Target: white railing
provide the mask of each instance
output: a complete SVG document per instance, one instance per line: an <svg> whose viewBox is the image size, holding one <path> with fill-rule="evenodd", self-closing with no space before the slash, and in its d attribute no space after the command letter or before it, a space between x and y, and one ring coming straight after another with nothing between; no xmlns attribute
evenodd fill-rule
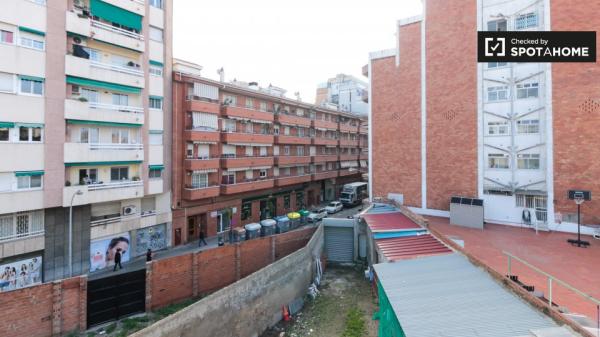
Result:
<svg viewBox="0 0 600 337"><path fill-rule="evenodd" d="M143 5L145 5L145 1L143 0L130 0L133 2Z"/></svg>
<svg viewBox="0 0 600 337"><path fill-rule="evenodd" d="M143 144L129 144L97 143L90 143L89 146L90 150L142 150L143 148Z"/></svg>
<svg viewBox="0 0 600 337"><path fill-rule="evenodd" d="M142 180L136 181L132 181L128 180L126 181L112 182L108 183L98 184L93 184L87 185L89 191L120 188L136 187L144 185Z"/></svg>
<svg viewBox="0 0 600 337"><path fill-rule="evenodd" d="M123 220L130 220L135 219L167 213L168 212L163 212L159 213L155 211L157 210L153 210L151 211L146 211L140 214L126 215L117 216L109 218L90 221L90 225L92 226L96 226L114 223L119 222Z"/></svg>
<svg viewBox="0 0 600 337"><path fill-rule="evenodd" d="M186 187L185 189L190 191L206 189L211 188L219 187L219 185L210 185L208 186L204 186L192 187L194 186Z"/></svg>
<svg viewBox="0 0 600 337"><path fill-rule="evenodd" d="M121 28L114 27L110 25L92 19L91 22L91 26L109 31L132 38L142 41L144 40L144 36Z"/></svg>
<svg viewBox="0 0 600 337"><path fill-rule="evenodd" d="M143 70L139 70L132 67L130 67L115 65L107 63L95 61L90 61L90 65L97 68L115 71L127 74L144 77L144 73Z"/></svg>
<svg viewBox="0 0 600 337"><path fill-rule="evenodd" d="M46 232L43 228L42 230L32 231L28 231L30 232L16 234L10 235L8 235L0 237L0 242L4 242L14 240L26 238L35 236L42 235Z"/></svg>
<svg viewBox="0 0 600 337"><path fill-rule="evenodd" d="M118 105L109 104L94 102L89 102L90 109L91 108L113 110L114 110L122 112L139 113L143 113L144 111L145 110L141 107L128 106Z"/></svg>

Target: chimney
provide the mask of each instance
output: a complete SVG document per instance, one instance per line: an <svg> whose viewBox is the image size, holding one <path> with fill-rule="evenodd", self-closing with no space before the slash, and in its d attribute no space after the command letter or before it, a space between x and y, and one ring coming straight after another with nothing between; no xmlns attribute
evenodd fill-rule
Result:
<svg viewBox="0 0 600 337"><path fill-rule="evenodd" d="M225 75L223 67L221 67L221 68L217 70L217 72L220 76L220 82L224 82L225 80Z"/></svg>

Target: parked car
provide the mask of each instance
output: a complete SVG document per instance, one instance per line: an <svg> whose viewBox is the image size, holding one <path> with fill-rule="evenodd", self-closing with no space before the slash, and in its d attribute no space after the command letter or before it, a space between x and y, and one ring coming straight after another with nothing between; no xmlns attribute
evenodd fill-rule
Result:
<svg viewBox="0 0 600 337"><path fill-rule="evenodd" d="M322 220L322 219L327 217L328 216L328 212L323 208L319 209L314 211L315 212L310 212L310 213L307 218L308 222L315 223Z"/></svg>
<svg viewBox="0 0 600 337"><path fill-rule="evenodd" d="M328 214L333 214L338 212L342 210L343 209L343 205L341 202L337 201L332 201L334 202L330 202L325 208Z"/></svg>

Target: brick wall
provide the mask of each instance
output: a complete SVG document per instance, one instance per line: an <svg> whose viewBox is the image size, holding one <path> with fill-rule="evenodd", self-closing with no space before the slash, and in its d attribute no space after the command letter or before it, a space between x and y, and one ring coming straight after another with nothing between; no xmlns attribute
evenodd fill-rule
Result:
<svg viewBox="0 0 600 337"><path fill-rule="evenodd" d="M274 261L274 254L272 254L272 245L271 240L275 240L272 236L258 239L251 240L239 245L240 253L240 274L242 278L266 266Z"/></svg>
<svg viewBox="0 0 600 337"><path fill-rule="evenodd" d="M576 213L575 203L567 199L567 190L572 189L586 189L592 191L592 201L582 204L583 223L600 223L600 217L600 178L600 162L597 158L600 154L600 134L595 126L600 125L600 63L552 63L553 126L554 152L554 195L555 211L562 213ZM574 1L560 0L553 1L551 6L552 30L565 31L595 31L600 25L600 16L590 14L600 12L600 1ZM597 45L600 45L600 35L597 35Z"/></svg>
<svg viewBox="0 0 600 337"><path fill-rule="evenodd" d="M187 254L164 259L151 264L151 276L152 308L161 307L171 303L180 301L187 298L192 297L192 254Z"/></svg>
<svg viewBox="0 0 600 337"><path fill-rule="evenodd" d="M205 294L217 290L230 284L237 280L236 273L236 253L237 247L231 245L204 251L197 254L198 258L198 277L199 279L198 294Z"/></svg>
<svg viewBox="0 0 600 337"><path fill-rule="evenodd" d="M301 231L291 232L275 236L275 259L277 260L292 253L305 246L315 231L307 230L305 231Z"/></svg>

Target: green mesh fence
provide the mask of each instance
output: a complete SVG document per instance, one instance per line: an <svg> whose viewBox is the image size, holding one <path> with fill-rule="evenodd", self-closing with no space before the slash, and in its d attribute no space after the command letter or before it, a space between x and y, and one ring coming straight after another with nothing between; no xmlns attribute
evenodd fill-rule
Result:
<svg viewBox="0 0 600 337"><path fill-rule="evenodd" d="M388 297L387 297L383 288L379 282L377 282L378 289L379 305L379 312L375 315L379 320L378 337L406 337L390 303Z"/></svg>

